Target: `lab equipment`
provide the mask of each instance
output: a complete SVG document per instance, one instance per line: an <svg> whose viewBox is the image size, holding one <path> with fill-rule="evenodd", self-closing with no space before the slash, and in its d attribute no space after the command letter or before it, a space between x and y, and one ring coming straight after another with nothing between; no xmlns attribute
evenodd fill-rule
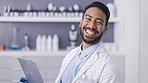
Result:
<svg viewBox="0 0 148 83"><path fill-rule="evenodd" d="M22 50L27 51L31 50L30 49L28 44L29 42L29 38L27 32L24 36L24 45L22 49Z"/></svg>
<svg viewBox="0 0 148 83"><path fill-rule="evenodd" d="M70 29L69 32L69 36L70 46L67 47L68 50L76 47L76 43L78 36L78 31L77 33L76 28L74 24L72 24Z"/></svg>
<svg viewBox="0 0 148 83"><path fill-rule="evenodd" d="M19 34L18 29L19 28L14 27L13 30L12 40L11 45L11 49L14 50L20 50L21 48L18 41L19 36L18 32Z"/></svg>

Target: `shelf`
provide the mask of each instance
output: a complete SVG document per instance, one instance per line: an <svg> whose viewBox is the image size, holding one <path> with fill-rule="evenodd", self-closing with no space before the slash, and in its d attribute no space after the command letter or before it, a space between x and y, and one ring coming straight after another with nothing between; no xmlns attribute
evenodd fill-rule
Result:
<svg viewBox="0 0 148 83"><path fill-rule="evenodd" d="M22 56L65 56L68 52L69 51L63 50L53 52L52 50L52 52L42 51L38 51L32 50L34 51L0 51L0 56L15 56L13 57L17 56L15 57Z"/></svg>
<svg viewBox="0 0 148 83"><path fill-rule="evenodd" d="M0 22L5 22L3 23L12 22L80 22L81 18L82 17L7 17L1 16L0 18ZM118 22L118 19L116 18L112 18L108 21L111 23L116 22Z"/></svg>
<svg viewBox="0 0 148 83"><path fill-rule="evenodd" d="M54 52L52 51L53 52L41 51L34 51L36 50L30 51L11 51L7 50L9 51L0 51L0 56L10 56L15 57L28 56L64 56L69 52L65 50L62 50ZM113 56L123 56L124 54L125 53L117 52L108 52Z"/></svg>

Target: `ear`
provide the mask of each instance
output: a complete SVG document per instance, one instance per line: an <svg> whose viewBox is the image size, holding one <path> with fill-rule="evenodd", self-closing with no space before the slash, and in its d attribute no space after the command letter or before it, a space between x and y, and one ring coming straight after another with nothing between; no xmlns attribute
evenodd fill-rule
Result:
<svg viewBox="0 0 148 83"><path fill-rule="evenodd" d="M105 33L109 30L108 29L107 27L104 27L103 33Z"/></svg>
<svg viewBox="0 0 148 83"><path fill-rule="evenodd" d="M82 20L81 18L79 25L80 28L82 24Z"/></svg>

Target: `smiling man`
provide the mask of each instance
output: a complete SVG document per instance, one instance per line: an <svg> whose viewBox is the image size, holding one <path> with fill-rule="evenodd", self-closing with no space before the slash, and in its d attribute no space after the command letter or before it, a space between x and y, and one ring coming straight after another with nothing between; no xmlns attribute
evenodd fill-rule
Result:
<svg viewBox="0 0 148 83"><path fill-rule="evenodd" d="M99 2L94 2L92 3L86 7L79 25L80 29L80 32L83 40L81 45L80 46L76 48L71 50L65 57L61 66L61 68L58 76L56 80L56 83L120 83L119 80L119 73L118 68L112 57L104 47L101 38L107 31L107 26L110 15L109 9L103 3Z"/></svg>

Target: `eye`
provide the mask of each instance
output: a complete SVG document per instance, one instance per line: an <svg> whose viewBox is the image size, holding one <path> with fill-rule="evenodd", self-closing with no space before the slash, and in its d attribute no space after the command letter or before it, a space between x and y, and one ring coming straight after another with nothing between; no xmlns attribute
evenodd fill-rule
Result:
<svg viewBox="0 0 148 83"><path fill-rule="evenodd" d="M97 20L97 24L99 24L103 25L103 22L99 20Z"/></svg>
<svg viewBox="0 0 148 83"><path fill-rule="evenodd" d="M91 18L86 17L85 19L89 21L91 21Z"/></svg>

